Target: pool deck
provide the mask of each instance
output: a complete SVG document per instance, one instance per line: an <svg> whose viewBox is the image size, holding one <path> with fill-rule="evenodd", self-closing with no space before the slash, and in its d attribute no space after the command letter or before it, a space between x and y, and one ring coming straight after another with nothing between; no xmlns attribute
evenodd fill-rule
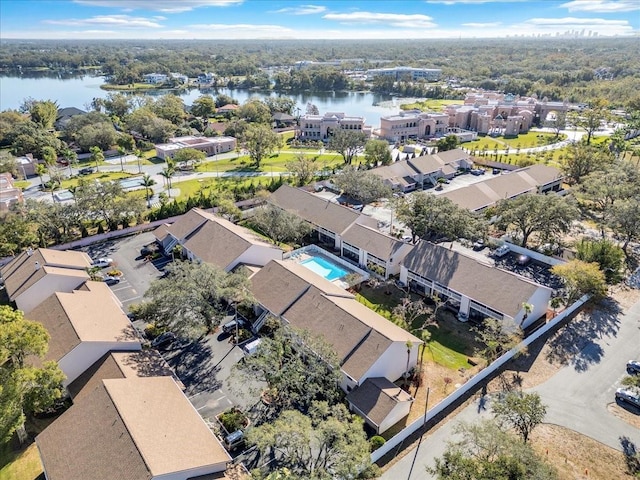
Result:
<svg viewBox="0 0 640 480"><path fill-rule="evenodd" d="M360 272L345 261L339 263L329 256L324 254L320 251L315 250L311 253L303 252L294 253L286 260L301 264L306 260L317 258L321 258L330 263L336 265L341 269L347 271L347 275L351 273L359 274ZM324 279L339 287L346 290L350 287L348 283L342 280L344 277L332 280ZM309 270L322 278L325 278L310 269Z"/></svg>

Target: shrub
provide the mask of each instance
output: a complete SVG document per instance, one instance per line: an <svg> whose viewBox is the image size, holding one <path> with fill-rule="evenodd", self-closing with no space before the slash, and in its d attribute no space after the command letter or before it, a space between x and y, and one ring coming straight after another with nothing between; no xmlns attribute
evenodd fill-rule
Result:
<svg viewBox="0 0 640 480"><path fill-rule="evenodd" d="M220 422L226 431L230 433L243 428L247 426L248 420L245 414L236 408L233 408L221 414L218 418Z"/></svg>
<svg viewBox="0 0 640 480"><path fill-rule="evenodd" d="M378 435L371 437L370 441L370 447L372 452L378 449L383 446L386 442L384 438Z"/></svg>
<svg viewBox="0 0 640 480"><path fill-rule="evenodd" d="M164 333L165 329L157 326L155 323L149 323L145 328L145 334L148 338L152 339L158 336L163 333Z"/></svg>

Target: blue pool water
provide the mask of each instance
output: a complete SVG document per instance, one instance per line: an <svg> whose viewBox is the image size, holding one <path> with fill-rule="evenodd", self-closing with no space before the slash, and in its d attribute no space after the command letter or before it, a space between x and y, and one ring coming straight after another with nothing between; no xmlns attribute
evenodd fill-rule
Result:
<svg viewBox="0 0 640 480"><path fill-rule="evenodd" d="M300 262L300 264L326 279L330 281L346 276L348 272L337 265L321 257L316 257L315 256Z"/></svg>

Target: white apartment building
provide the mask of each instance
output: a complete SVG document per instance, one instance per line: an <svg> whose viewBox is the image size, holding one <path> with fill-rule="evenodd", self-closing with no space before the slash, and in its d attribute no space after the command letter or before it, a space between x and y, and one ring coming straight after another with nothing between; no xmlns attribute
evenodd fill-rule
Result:
<svg viewBox="0 0 640 480"><path fill-rule="evenodd" d="M223 136L217 137L207 137L185 136L183 137L175 137L169 139L169 143L156 145L157 157L164 159L168 157L171 158L179 151L187 148L191 148L205 152L209 156L234 151L237 143L236 138Z"/></svg>
<svg viewBox="0 0 640 480"><path fill-rule="evenodd" d="M348 116L340 112L328 112L323 115L305 115L300 118L297 134L298 139L312 141L327 141L337 129L362 131L368 135L371 135L371 126L365 126L365 118L360 116Z"/></svg>
<svg viewBox="0 0 640 480"><path fill-rule="evenodd" d="M397 81L406 77L411 79L413 81L423 80L432 82L440 80L442 72L441 69L416 68L404 66L395 67L374 69L367 70L367 76L371 78L378 76L392 76Z"/></svg>

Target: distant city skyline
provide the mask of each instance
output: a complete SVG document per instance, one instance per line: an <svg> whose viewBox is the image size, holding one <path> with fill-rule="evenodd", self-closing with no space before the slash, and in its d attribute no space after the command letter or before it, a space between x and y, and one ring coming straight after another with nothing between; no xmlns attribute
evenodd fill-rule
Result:
<svg viewBox="0 0 640 480"><path fill-rule="evenodd" d="M400 0L388 1L368 0L283 1L263 0L1 0L0 5L0 38L9 39L363 39L495 38L523 36L570 37L640 36L640 0Z"/></svg>

